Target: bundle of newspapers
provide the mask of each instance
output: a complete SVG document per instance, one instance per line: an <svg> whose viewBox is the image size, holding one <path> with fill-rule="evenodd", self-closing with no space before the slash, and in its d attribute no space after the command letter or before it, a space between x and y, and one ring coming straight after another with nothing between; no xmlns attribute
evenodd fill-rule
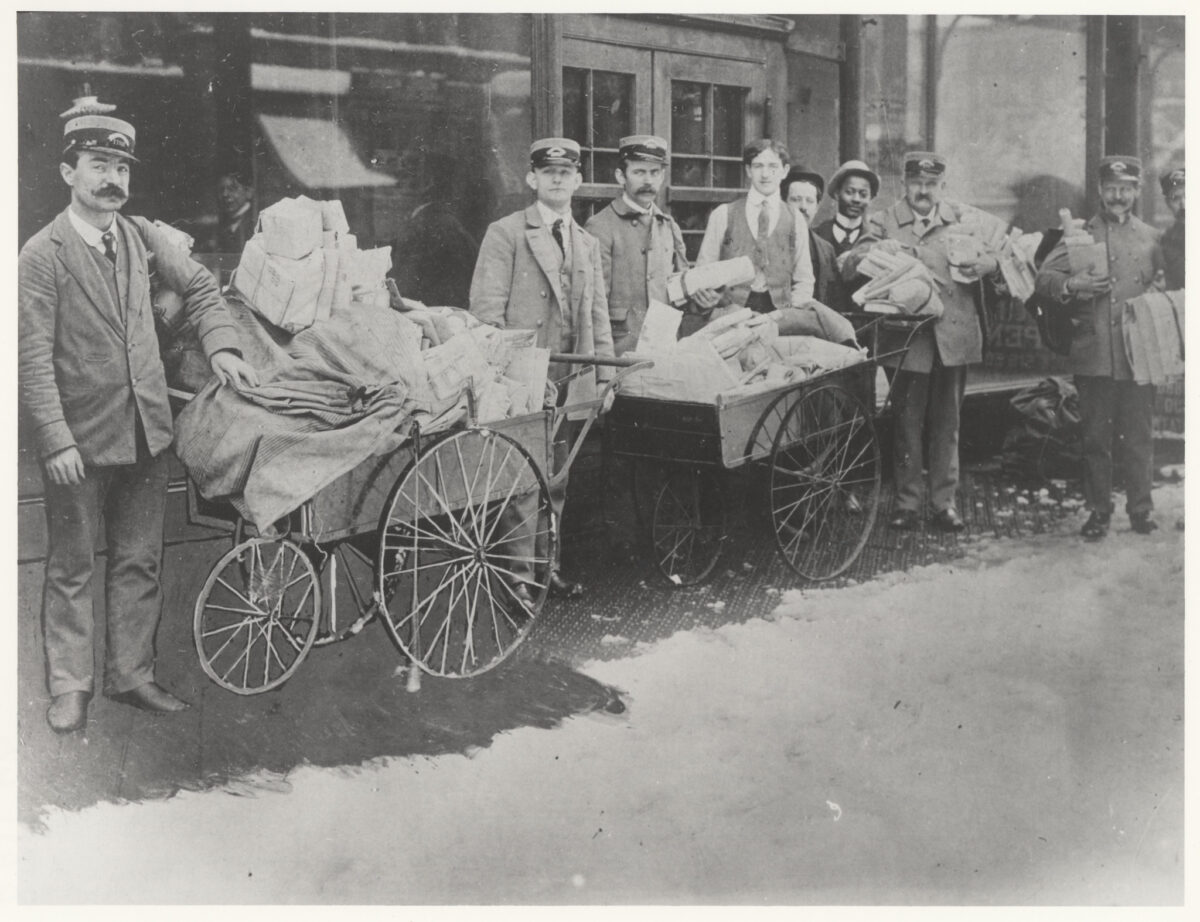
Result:
<svg viewBox="0 0 1200 922"><path fill-rule="evenodd" d="M280 200L260 213L256 232L245 246L231 285L252 310L272 324L292 334L330 316L335 305L346 306L353 300L387 306L390 298L384 282L391 265L391 247L359 250L356 236L351 233L340 200L317 201L302 196Z"/></svg>
<svg viewBox="0 0 1200 922"><path fill-rule="evenodd" d="M797 383L822 373L867 360L866 351L830 342L815 336L781 336L776 320L769 314L757 314L743 307L717 319L692 335L675 340L682 314L668 305L651 301L637 346L628 357L653 359L653 367L633 372L622 385L623 395L710 404Z"/></svg>

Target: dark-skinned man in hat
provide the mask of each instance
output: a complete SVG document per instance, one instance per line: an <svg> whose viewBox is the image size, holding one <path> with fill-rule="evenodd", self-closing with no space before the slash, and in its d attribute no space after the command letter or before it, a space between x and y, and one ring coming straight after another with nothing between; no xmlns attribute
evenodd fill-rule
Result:
<svg viewBox="0 0 1200 922"><path fill-rule="evenodd" d="M862 257L874 247L893 253L904 252L919 259L935 277L946 281L937 288L945 309L942 315L913 333L905 356L885 360L894 370L891 393L897 416L894 427L895 510L889 525L902 530L920 526L925 498L925 470L928 474L928 498L932 511L931 526L941 531L958 532L966 528L955 506L959 476L959 424L968 366L982 361L983 332L979 317L980 279L997 275L999 260L982 245L975 259L955 266L970 282L955 281L950 273L949 239L962 230L965 207L943 199L947 161L935 152L915 151L904 155L904 197L888 208L868 215L862 238L846 256L843 274L852 280ZM899 340L881 336L880 352L890 352L908 340L905 333Z"/></svg>
<svg viewBox="0 0 1200 922"><path fill-rule="evenodd" d="M490 224L481 245L470 288L470 312L481 320L500 328L536 330L538 346L555 352L584 354L612 359L614 352L599 243L574 220L571 209L572 198L581 183L579 145L573 139L554 137L532 143L526 182L536 198L532 205ZM523 527L514 542L512 571L517 575L514 590L527 605L530 585L542 577L532 571L533 530ZM555 559L547 578L551 595L570 597L583 594L583 586L562 576ZM536 517L536 494L519 498L514 514L530 524ZM552 487L551 500L555 515L561 517L567 485L564 476ZM551 363L550 377L562 386L574 370L573 366ZM567 455L567 444L561 437L554 445L556 472ZM613 377L611 367L596 366L597 381L602 384Z"/></svg>
<svg viewBox="0 0 1200 922"><path fill-rule="evenodd" d="M102 688L108 697L150 712L174 712L188 706L155 682L155 636L162 609L161 568L168 451L172 438L172 418L151 303L150 274L182 297L187 320L193 326L214 373L225 383L254 386L258 375L240 357L238 332L219 294L216 280L149 221L119 214L128 197L136 136L132 124L108 114L116 107L82 96L67 113L60 173L72 196L68 208L26 243L19 254L19 369L21 406L31 422L35 447L42 462L47 526L47 553L42 609L50 704L46 717L53 731L65 733L84 728L94 687L94 624L91 582L100 520L104 519L107 556L105 591L107 632Z"/></svg>
<svg viewBox="0 0 1200 922"><path fill-rule="evenodd" d="M688 264L683 237L677 222L658 207L657 199L666 178L669 155L667 144L663 138L651 135L634 135L619 139L619 163L613 174L622 192L587 222L586 229L599 243L615 351L619 356L635 347L651 300L668 304L667 281L670 276L688 269ZM719 301L717 293L706 290L692 293L692 300L699 311L711 310ZM681 336L700 325L694 322L688 326L681 324Z"/></svg>
<svg viewBox="0 0 1200 922"><path fill-rule="evenodd" d="M865 217L871 201L878 195L880 184L879 176L862 160L849 160L842 164L829 180L828 194L835 201L836 209L834 216L813 227L815 233L833 245L836 255L840 256L851 249L858 241L865 229Z"/></svg>
<svg viewBox="0 0 1200 922"><path fill-rule="evenodd" d="M1080 531L1086 540L1096 541L1106 537L1115 505L1112 498L1114 438L1124 473L1127 513L1134 533L1149 534L1158 527L1152 515L1154 385L1137 385L1124 346L1122 327L1125 302L1155 287L1156 276L1164 270L1158 232L1133 214L1142 186L1142 163L1134 156L1113 155L1102 158L1097 172L1101 210L1084 225L1096 243L1105 243L1108 256L1108 272L1073 272L1067 242L1061 242L1045 259L1035 280L1036 293L1044 300L1055 299L1072 307L1076 323L1068 361L1079 396L1083 432L1084 492L1090 515Z"/></svg>

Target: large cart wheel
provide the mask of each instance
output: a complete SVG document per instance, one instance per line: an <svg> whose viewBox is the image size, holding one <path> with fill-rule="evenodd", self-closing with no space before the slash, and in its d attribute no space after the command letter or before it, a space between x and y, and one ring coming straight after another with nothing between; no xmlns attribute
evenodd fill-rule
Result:
<svg viewBox="0 0 1200 922"><path fill-rule="evenodd" d="M315 641L321 607L321 593L318 574L307 554L293 542L282 538L249 537L223 555L210 572L195 604L193 637L202 668L215 683L229 691L246 696L279 687L296 671Z"/></svg>
<svg viewBox="0 0 1200 922"><path fill-rule="evenodd" d="M802 393L793 405L775 437L770 462L769 503L778 551L793 571L810 580L825 580L841 574L856 560L868 540L877 515L880 490L880 455L872 416L859 398L837 384L825 384Z"/></svg>
<svg viewBox="0 0 1200 922"><path fill-rule="evenodd" d="M655 565L659 573L673 585L682 586L697 584L707 578L717 564L726 535L727 521L724 484L715 471L710 469L675 466L665 472L655 498L651 531Z"/></svg>
<svg viewBox="0 0 1200 922"><path fill-rule="evenodd" d="M463 677L481 673L500 663L526 636L546 598L556 538L548 488L543 475L526 450L506 435L487 429L469 429L448 434L414 459L392 488L381 516L376 572L377 597L384 600L384 622L397 645L423 671L440 676Z"/></svg>

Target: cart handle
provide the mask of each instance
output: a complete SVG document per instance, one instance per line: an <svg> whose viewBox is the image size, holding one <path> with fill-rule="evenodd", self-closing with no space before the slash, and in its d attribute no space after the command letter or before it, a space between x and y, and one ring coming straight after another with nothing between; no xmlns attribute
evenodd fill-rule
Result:
<svg viewBox="0 0 1200 922"><path fill-rule="evenodd" d="M551 353L549 361L570 364L589 364L599 366L618 367L627 369L636 366L650 367L653 363L648 359L640 357L636 358L624 357L607 357L587 354L569 353Z"/></svg>

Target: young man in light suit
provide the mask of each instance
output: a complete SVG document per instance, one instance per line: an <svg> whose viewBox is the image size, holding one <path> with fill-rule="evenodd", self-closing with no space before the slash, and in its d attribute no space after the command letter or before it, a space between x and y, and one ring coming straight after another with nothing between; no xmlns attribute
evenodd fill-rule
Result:
<svg viewBox="0 0 1200 922"><path fill-rule="evenodd" d="M103 514L108 558L105 585L107 633L104 691L112 699L153 712L173 712L188 706L155 683L155 635L162 608L161 567L168 450L174 431L151 303L150 272L184 299L184 308L216 375L226 382L257 385L256 372L239 357L237 331L210 273L177 249L150 221L118 215L127 198L136 135L131 124L106 114L116 108L85 96L67 114L60 172L72 195L69 207L25 244L19 255L19 369L21 406L31 421L43 472L47 526L47 555L42 610L49 689L52 699L46 718L55 732L82 730L95 685L91 583L99 522Z"/></svg>
<svg viewBox="0 0 1200 922"><path fill-rule="evenodd" d="M533 205L490 224L482 242L470 289L470 311L481 320L500 328L537 330L537 346L557 352L576 353L612 358L614 353L599 244L574 221L571 211L572 196L581 183L579 144L568 138L546 138L534 142L530 150L530 168L525 181L537 197ZM555 560L548 578L551 595L578 596L584 587L561 576ZM566 484L564 478L550 496L556 516L561 519ZM550 379L561 382L573 371L572 366L551 363ZM532 582L534 575L518 562L513 568L520 580ZM612 368L597 366L597 381L602 384L612 377ZM566 443L555 441L556 466L566 456ZM537 500L531 494L526 509L517 509L523 515Z"/></svg>

